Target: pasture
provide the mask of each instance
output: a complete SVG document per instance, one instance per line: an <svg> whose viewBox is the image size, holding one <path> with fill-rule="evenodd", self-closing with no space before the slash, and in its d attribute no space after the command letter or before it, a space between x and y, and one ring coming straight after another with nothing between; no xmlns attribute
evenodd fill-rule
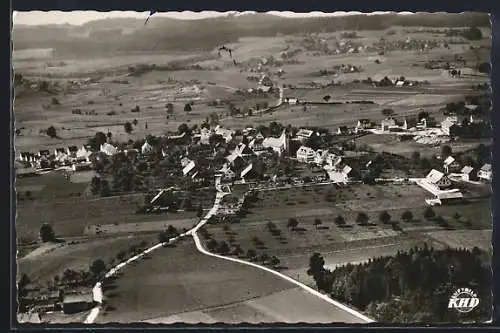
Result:
<svg viewBox="0 0 500 333"><path fill-rule="evenodd" d="M105 303L103 310L97 319L97 323L121 322L126 323L144 321L151 323L170 323L181 322L202 323L221 322L230 323L289 322L327 323L333 320L353 323L360 322L358 319L338 309L317 297L304 292L292 284L264 271L243 265L205 256L197 251L191 239L185 239L173 247L159 249L149 258L135 263L123 270L123 275L111 282L104 291Z"/></svg>

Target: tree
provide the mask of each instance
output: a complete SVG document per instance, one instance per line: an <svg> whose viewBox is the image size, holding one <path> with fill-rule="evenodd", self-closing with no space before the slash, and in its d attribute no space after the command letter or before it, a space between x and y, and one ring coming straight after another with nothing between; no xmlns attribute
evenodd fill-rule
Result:
<svg viewBox="0 0 500 333"><path fill-rule="evenodd" d="M99 278L102 273L106 270L106 266L103 260L101 259L96 259L91 263L90 268L89 268L91 272L95 277Z"/></svg>
<svg viewBox="0 0 500 333"><path fill-rule="evenodd" d="M384 108L381 112L385 117L390 117L394 115L396 113L393 110L388 108Z"/></svg>
<svg viewBox="0 0 500 333"><path fill-rule="evenodd" d="M409 222L413 220L413 215L410 210L409 212L408 210L404 212L403 212L401 216L401 219L406 222Z"/></svg>
<svg viewBox="0 0 500 333"><path fill-rule="evenodd" d="M327 102L331 99L331 96L329 95L327 95L323 97L323 99L326 103Z"/></svg>
<svg viewBox="0 0 500 333"><path fill-rule="evenodd" d="M55 105L60 105L60 104L59 100L55 97L53 97L51 101L52 104Z"/></svg>
<svg viewBox="0 0 500 333"><path fill-rule="evenodd" d="M293 230L298 226L298 220L295 218L289 218L287 225L287 227Z"/></svg>
<svg viewBox="0 0 500 333"><path fill-rule="evenodd" d="M134 118L133 122L132 122L134 126L137 126L138 122L138 120Z"/></svg>
<svg viewBox="0 0 500 333"><path fill-rule="evenodd" d="M334 220L334 223L338 226L344 226L346 223L344 217L342 215L338 215Z"/></svg>
<svg viewBox="0 0 500 333"><path fill-rule="evenodd" d="M56 129L52 126L51 126L47 128L46 133L50 138L57 138L57 133Z"/></svg>
<svg viewBox="0 0 500 333"><path fill-rule="evenodd" d="M461 214L459 212L455 212L457 213L454 213L453 218L457 221L459 221L461 218Z"/></svg>
<svg viewBox="0 0 500 333"><path fill-rule="evenodd" d="M379 216L379 220L384 224L386 224L390 223L391 219L391 215L385 210L381 212Z"/></svg>
<svg viewBox="0 0 500 333"><path fill-rule="evenodd" d="M418 121L420 121L425 118L425 119L429 118L429 113L425 111L420 111L417 116Z"/></svg>
<svg viewBox="0 0 500 333"><path fill-rule="evenodd" d="M369 219L366 213L362 212L361 212L357 214L356 222L360 225L366 225Z"/></svg>
<svg viewBox="0 0 500 333"><path fill-rule="evenodd" d="M174 105L172 103L168 103L166 104L167 114L173 114L174 112Z"/></svg>
<svg viewBox="0 0 500 333"><path fill-rule="evenodd" d="M443 159L444 159L452 155L452 148L448 145L443 145L441 149L441 154Z"/></svg>
<svg viewBox="0 0 500 333"><path fill-rule="evenodd" d="M280 260L275 256L272 256L270 260L270 264L274 267L278 266L280 264Z"/></svg>
<svg viewBox="0 0 500 333"><path fill-rule="evenodd" d="M430 220L436 217L436 213L434 211L432 207L427 207L424 212L424 217L428 220Z"/></svg>
<svg viewBox="0 0 500 333"><path fill-rule="evenodd" d="M259 260L264 264L264 263L269 260L269 255L267 253L263 253L259 256Z"/></svg>
<svg viewBox="0 0 500 333"><path fill-rule="evenodd" d="M126 122L124 125L124 129L127 134L129 134L133 131L133 127L131 123L130 122Z"/></svg>
<svg viewBox="0 0 500 333"><path fill-rule="evenodd" d="M43 242L51 242L55 240L55 234L53 229L51 225L47 223L45 223L41 226L40 231L40 238L42 241Z"/></svg>
<svg viewBox="0 0 500 333"><path fill-rule="evenodd" d="M472 27L471 27L462 33L462 36L467 39L470 40L479 40L483 38L482 31L478 28L474 26Z"/></svg>
<svg viewBox="0 0 500 333"><path fill-rule="evenodd" d="M192 107L191 104L187 103L186 105L185 103L184 110L185 112L189 112L192 111Z"/></svg>
<svg viewBox="0 0 500 333"><path fill-rule="evenodd" d="M101 181L100 196L103 197L108 197L111 195L111 191L109 187L109 183L107 180L103 180Z"/></svg>
<svg viewBox="0 0 500 333"><path fill-rule="evenodd" d="M318 225L319 227L322 223L321 219L317 218L316 217L314 221L314 225L317 229L318 227Z"/></svg>
<svg viewBox="0 0 500 333"><path fill-rule="evenodd" d="M19 281L17 284L18 293L19 297L25 297L27 293L26 288L31 282L31 281L26 273L22 273Z"/></svg>
<svg viewBox="0 0 500 333"><path fill-rule="evenodd" d="M179 125L178 129L178 133L181 134L185 133L186 135L190 135L191 132L189 126L187 124L183 123L180 125Z"/></svg>

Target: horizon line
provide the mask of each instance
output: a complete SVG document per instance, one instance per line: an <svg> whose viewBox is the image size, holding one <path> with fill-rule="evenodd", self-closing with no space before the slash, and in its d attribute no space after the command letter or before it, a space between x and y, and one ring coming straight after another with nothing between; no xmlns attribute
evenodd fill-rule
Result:
<svg viewBox="0 0 500 333"><path fill-rule="evenodd" d="M12 15L13 26L21 26L66 25L76 26L80 26L90 22L108 19L122 18L139 19L146 19L149 15L149 11L138 12L130 11L112 11L108 12L90 11L73 11L69 12L59 11L14 11ZM406 15L413 15L413 12L376 11L368 13L356 11L337 11L329 13L314 11L307 13L297 13L289 11L271 11L265 12L245 11L241 12L235 11L220 12L214 11L201 11L197 12L189 11L184 11L180 12L159 12L151 16L150 20L159 17L181 20L199 20L220 17L239 16L253 14L266 14L280 17L289 18L326 17L338 17L356 15L385 15L389 14Z"/></svg>

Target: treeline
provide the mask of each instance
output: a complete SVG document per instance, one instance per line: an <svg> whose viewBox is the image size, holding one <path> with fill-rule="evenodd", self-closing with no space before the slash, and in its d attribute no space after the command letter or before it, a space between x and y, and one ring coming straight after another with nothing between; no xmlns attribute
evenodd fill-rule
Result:
<svg viewBox="0 0 500 333"><path fill-rule="evenodd" d="M324 259L316 252L311 258L308 273L313 277L319 290L329 293L335 299L353 306L369 315L377 322L390 323L433 322L437 323L470 321L483 322L490 319L491 307L491 271L488 263L489 255L476 247L472 251L467 249L453 249L437 250L424 244L421 248L415 247L405 252L400 251L394 256L376 258L359 265L348 264L331 271L324 268ZM449 298L457 289L468 287L475 291L480 299L479 307L468 313L462 313L448 309Z"/></svg>
<svg viewBox="0 0 500 333"><path fill-rule="evenodd" d="M37 48L54 48L59 55L71 54L76 55L100 54L115 51L182 50L186 51L201 50L210 50L219 45L226 43L235 42L238 38L251 36L260 37L270 37L279 34L301 34L305 31L312 32L330 32L350 30L382 30L395 26L463 27L467 26L490 27L488 14L476 13L446 14L430 14L420 13L407 16L393 14L368 16L364 15L356 15L340 17L287 18L264 14L245 15L236 17L224 17L192 21L173 20L166 18L154 18L154 24L146 29L138 27L132 34L124 34L112 39L103 39L100 34L94 33L90 36L98 36L92 39L83 37L76 38L70 34L72 28L52 26L48 27L14 27L14 37L16 49ZM93 22L92 31L100 29L100 21Z"/></svg>

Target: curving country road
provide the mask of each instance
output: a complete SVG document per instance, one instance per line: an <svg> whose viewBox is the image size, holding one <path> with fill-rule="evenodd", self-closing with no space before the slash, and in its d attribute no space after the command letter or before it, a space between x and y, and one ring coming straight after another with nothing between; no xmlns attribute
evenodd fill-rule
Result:
<svg viewBox="0 0 500 333"><path fill-rule="evenodd" d="M317 297L330 304L339 310L337 319L331 322L368 323L374 322L373 320L358 312L338 302L306 285L270 268L240 259L215 254L208 251L204 248L196 232L207 223L210 218L217 213L222 199L227 193L222 192L218 183L216 182L217 193L214 204L205 217L201 219L199 223L192 229L174 238L171 238L168 243L172 242L180 238L188 235L193 237L197 250L203 254L213 257L250 266L268 272L297 286L307 293ZM101 306L103 301L103 294L100 280L94 287L92 291L94 301L98 304L89 313L84 322L86 324L93 324L101 310ZM153 251L162 247L165 243L159 243L137 255L117 265L111 269L104 275L104 280L114 275L120 270L129 264L141 258L145 255Z"/></svg>

